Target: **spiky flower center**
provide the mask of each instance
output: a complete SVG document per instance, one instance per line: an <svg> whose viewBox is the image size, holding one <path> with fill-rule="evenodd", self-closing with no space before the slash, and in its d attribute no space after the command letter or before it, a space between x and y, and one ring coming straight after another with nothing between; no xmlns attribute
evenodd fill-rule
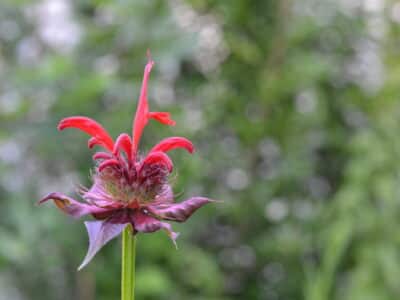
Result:
<svg viewBox="0 0 400 300"><path fill-rule="evenodd" d="M168 180L168 171L166 167L160 164L145 164L141 167L113 166L108 167L98 173L105 191L111 196L113 200L129 204L133 203L142 204L152 202L161 191L163 187Z"/></svg>

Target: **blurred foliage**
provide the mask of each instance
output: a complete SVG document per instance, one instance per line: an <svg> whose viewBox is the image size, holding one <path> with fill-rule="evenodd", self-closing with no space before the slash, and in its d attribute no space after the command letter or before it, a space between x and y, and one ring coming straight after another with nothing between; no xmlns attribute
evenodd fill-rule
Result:
<svg viewBox="0 0 400 300"><path fill-rule="evenodd" d="M224 201L202 209L185 224L174 224L174 229L181 232L178 252L163 233L139 236L137 266L137 299L243 299L372 300L399 299L400 241L397 229L400 218L399 183L400 131L400 62L398 52L400 2L379 0L321 1L258 0L252 1L178 0L118 1L21 0L0 2L0 299L116 299L119 292L120 245L116 240L106 246L84 271L75 272L88 246L83 223L69 220L51 205L37 208L35 201L52 190L72 194L78 184L89 185L90 151L86 149L86 136L75 131L56 132L56 124L63 116L87 115L101 122L114 135L129 131L139 91L146 50L150 48L156 64L149 88L151 105L155 110L170 111L179 125L170 129L153 123L146 130L141 149L147 150L163 136L182 135L194 141L198 151L192 157L180 151L172 154L177 170L173 180L178 200L196 193Z"/></svg>

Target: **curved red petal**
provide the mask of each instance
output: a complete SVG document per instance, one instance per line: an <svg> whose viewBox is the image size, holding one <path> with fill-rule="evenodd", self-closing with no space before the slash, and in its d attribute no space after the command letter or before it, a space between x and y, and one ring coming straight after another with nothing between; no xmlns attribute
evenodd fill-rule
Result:
<svg viewBox="0 0 400 300"><path fill-rule="evenodd" d="M76 128L92 136L107 149L112 152L114 144L112 139L106 130L98 123L92 119L86 117L80 116L74 116L62 119L58 125L58 130L62 130L66 128Z"/></svg>
<svg viewBox="0 0 400 300"><path fill-rule="evenodd" d="M95 146L101 146L105 148L107 151L108 147L107 144L102 141L99 141L97 138L93 137L88 140L88 144L87 145L89 149L91 149Z"/></svg>
<svg viewBox="0 0 400 300"><path fill-rule="evenodd" d="M165 152L178 148L182 148L186 149L189 153L193 153L195 149L191 141L185 138L181 137L168 137L170 138L166 138L161 141L150 150L149 153L157 151Z"/></svg>
<svg viewBox="0 0 400 300"><path fill-rule="evenodd" d="M109 159L113 158L112 154L105 152L97 152L92 156L93 160L105 159Z"/></svg>
<svg viewBox="0 0 400 300"><path fill-rule="evenodd" d="M148 114L148 118L150 118L154 119L163 124L173 126L177 123L175 121L171 119L170 114L171 113L165 112L149 112Z"/></svg>
<svg viewBox="0 0 400 300"><path fill-rule="evenodd" d="M145 67L141 90L138 104L135 116L133 123L132 134L132 153L136 154L137 149L143 130L146 125L148 121L148 114L149 110L147 98L147 86L150 73L152 68L154 64L154 62L149 56L149 60Z"/></svg>
<svg viewBox="0 0 400 300"><path fill-rule="evenodd" d="M123 150L126 154L128 159L130 156L132 149L132 143L131 139L129 135L125 133L123 133L119 135L114 145L113 154L115 155L121 150Z"/></svg>
<svg viewBox="0 0 400 300"><path fill-rule="evenodd" d="M163 152L159 151L155 152L150 153L146 156L141 164L139 171L140 173L140 169L146 164L153 164L158 163L162 164L166 166L169 172L172 172L173 168L173 164L171 159L170 159L168 155Z"/></svg>
<svg viewBox="0 0 400 300"><path fill-rule="evenodd" d="M103 161L98 167L98 171L100 172L104 169L111 166L119 166L120 164L118 160L114 159L110 159Z"/></svg>

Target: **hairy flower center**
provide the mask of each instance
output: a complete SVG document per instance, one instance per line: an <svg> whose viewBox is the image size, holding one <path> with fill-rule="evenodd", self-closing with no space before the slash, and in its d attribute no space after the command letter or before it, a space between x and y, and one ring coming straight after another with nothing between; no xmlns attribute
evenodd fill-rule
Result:
<svg viewBox="0 0 400 300"><path fill-rule="evenodd" d="M105 190L115 201L130 203L137 202L138 204L142 204L152 202L161 191L168 179L168 171L163 165L157 164L146 164L138 171L133 167L129 169L124 167L107 167L98 174Z"/></svg>

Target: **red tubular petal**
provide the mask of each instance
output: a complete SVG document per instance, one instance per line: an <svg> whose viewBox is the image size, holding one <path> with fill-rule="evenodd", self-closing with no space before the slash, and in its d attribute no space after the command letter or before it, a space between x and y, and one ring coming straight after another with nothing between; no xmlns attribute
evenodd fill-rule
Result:
<svg viewBox="0 0 400 300"><path fill-rule="evenodd" d="M102 143L98 141L95 137L93 137L89 139L88 142L88 148L91 149L95 146L97 145L101 145Z"/></svg>
<svg viewBox="0 0 400 300"><path fill-rule="evenodd" d="M173 168L173 164L171 160L168 155L163 152L157 151L158 152L153 152L148 154L143 161L140 167L139 171L140 173L140 169L146 164L151 164L160 163L166 166L169 172L172 172Z"/></svg>
<svg viewBox="0 0 400 300"><path fill-rule="evenodd" d="M177 247L176 240L180 234L173 231L171 225L167 223L163 222L160 221L153 217L147 215L140 211L136 210L132 215L133 223L135 230L139 232L147 233L151 233L162 229L165 230L168 235L176 247Z"/></svg>
<svg viewBox="0 0 400 300"><path fill-rule="evenodd" d="M104 152L97 152L92 156L93 160L104 159L111 159L113 157L112 154Z"/></svg>
<svg viewBox="0 0 400 300"><path fill-rule="evenodd" d="M182 148L186 149L189 153L193 153L195 149L192 143L192 142L185 138L181 137L168 137L170 138L165 138L152 148L149 152L150 153L158 151L165 152L178 148Z"/></svg>
<svg viewBox="0 0 400 300"><path fill-rule="evenodd" d="M154 119L163 124L174 126L176 123L175 121L170 118L170 113L166 112L149 112L148 114L148 118L150 118Z"/></svg>
<svg viewBox="0 0 400 300"><path fill-rule="evenodd" d="M123 134L120 134L116 141L114 146L113 153L115 156L120 150L124 150L124 151L129 159L132 149L132 143L131 139L129 135L125 133L121 133Z"/></svg>
<svg viewBox="0 0 400 300"><path fill-rule="evenodd" d="M119 166L120 164L118 160L114 159L109 159L104 161L99 165L98 170L100 172L107 167L112 166Z"/></svg>
<svg viewBox="0 0 400 300"><path fill-rule="evenodd" d="M86 117L80 116L75 116L73 117L69 117L61 120L58 126L58 130L62 130L66 128L76 128L81 130L93 137L107 149L112 152L114 144L112 139L105 129L98 123L92 119Z"/></svg>
<svg viewBox="0 0 400 300"><path fill-rule="evenodd" d="M154 63L149 56L149 60L145 68L139 100L135 116L133 124L132 133L132 148L134 155L136 154L138 145L144 128L148 121L148 114L149 110L147 98L147 86L150 73Z"/></svg>

